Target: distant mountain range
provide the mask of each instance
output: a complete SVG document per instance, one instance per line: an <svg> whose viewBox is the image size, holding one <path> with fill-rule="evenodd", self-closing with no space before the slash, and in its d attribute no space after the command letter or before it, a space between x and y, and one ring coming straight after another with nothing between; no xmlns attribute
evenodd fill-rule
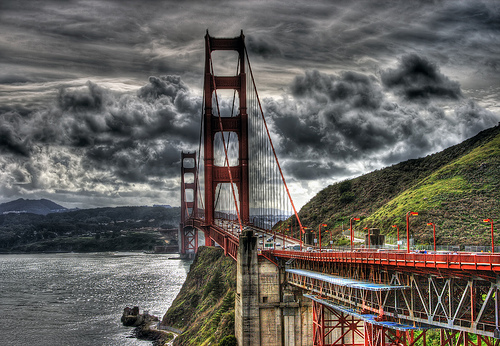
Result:
<svg viewBox="0 0 500 346"><path fill-rule="evenodd" d="M32 200L20 198L16 200L0 204L0 214L17 213L29 213L41 215L46 215L50 213L63 212L68 210L68 209L58 204L46 199Z"/></svg>

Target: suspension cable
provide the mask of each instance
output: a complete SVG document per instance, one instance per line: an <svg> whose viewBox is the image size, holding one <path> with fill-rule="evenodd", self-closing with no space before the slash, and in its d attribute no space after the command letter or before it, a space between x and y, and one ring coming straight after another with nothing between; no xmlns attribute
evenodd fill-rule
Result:
<svg viewBox="0 0 500 346"><path fill-rule="evenodd" d="M203 132L204 112L205 96L203 92L201 107L200 131L199 141L198 152L198 156L196 166L196 192L194 193L198 194L198 200L199 202L200 200L202 209L205 210L203 200L201 197L201 192L199 188L200 187L199 180L199 179L201 156L202 136ZM197 216L198 211L197 211L193 214ZM197 208L198 208L197 203L195 203ZM196 198L195 195L194 198Z"/></svg>
<svg viewBox="0 0 500 346"><path fill-rule="evenodd" d="M291 204L295 215L302 233L305 233L301 222L299 217L292 199L279 163L275 150L267 125L262 108L262 106L258 94L250 62L248 57L248 53L245 45L244 49L251 77L255 92L257 101L261 115L269 141L274 157L282 179L284 185Z"/></svg>

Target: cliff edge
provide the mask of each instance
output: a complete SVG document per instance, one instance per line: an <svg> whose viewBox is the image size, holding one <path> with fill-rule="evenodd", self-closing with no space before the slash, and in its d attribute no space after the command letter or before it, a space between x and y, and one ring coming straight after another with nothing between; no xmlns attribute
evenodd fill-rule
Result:
<svg viewBox="0 0 500 346"><path fill-rule="evenodd" d="M172 327L184 331L174 341L173 346L194 345L230 345L229 341L234 340L234 302L236 283L236 263L231 257L225 257L222 249L214 247L200 247L181 290L164 316L161 325Z"/></svg>

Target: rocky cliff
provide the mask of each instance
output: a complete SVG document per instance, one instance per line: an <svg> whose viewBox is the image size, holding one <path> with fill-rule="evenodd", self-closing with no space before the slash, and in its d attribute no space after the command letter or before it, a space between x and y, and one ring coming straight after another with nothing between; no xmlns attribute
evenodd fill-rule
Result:
<svg viewBox="0 0 500 346"><path fill-rule="evenodd" d="M236 281L236 263L231 257L225 257L222 249L213 247L201 247L198 252L191 266L190 271L183 286L162 320L162 324L182 330L182 334L174 340L174 345L230 345L231 340L234 340L234 300Z"/></svg>

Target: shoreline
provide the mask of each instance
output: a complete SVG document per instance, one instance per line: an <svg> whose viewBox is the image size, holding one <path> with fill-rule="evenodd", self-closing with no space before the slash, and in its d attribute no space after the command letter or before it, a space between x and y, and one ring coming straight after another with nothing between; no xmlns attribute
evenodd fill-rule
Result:
<svg viewBox="0 0 500 346"><path fill-rule="evenodd" d="M153 346L158 346L171 345L173 341L182 331L172 327L166 326L162 326L160 320L157 316L151 315L146 311L141 314L138 306L134 306L133 308L125 307L121 319L122 325L129 327L135 327L131 334L130 338L136 338L142 340L152 341Z"/></svg>

